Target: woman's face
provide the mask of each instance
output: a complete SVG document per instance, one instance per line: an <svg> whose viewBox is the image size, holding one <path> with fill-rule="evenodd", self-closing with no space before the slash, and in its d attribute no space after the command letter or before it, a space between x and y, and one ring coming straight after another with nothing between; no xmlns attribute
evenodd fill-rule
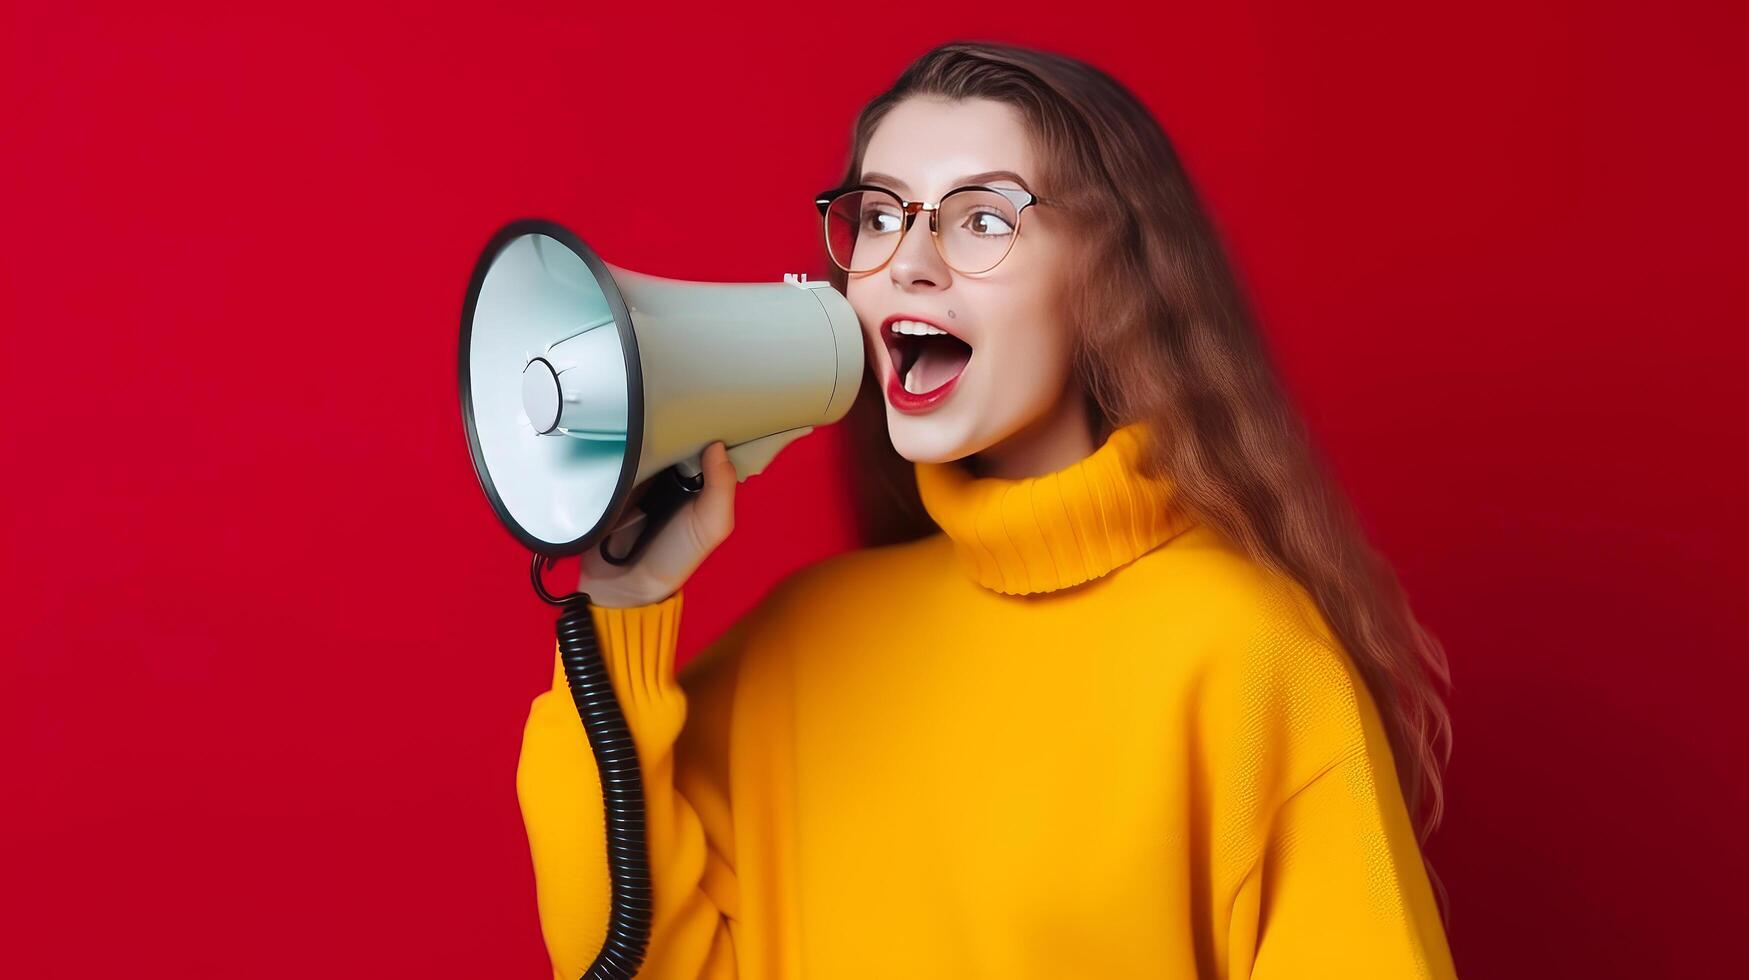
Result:
<svg viewBox="0 0 1749 980"><path fill-rule="evenodd" d="M875 272L848 276L847 298L859 316L875 375L882 387L891 442L901 456L916 462L947 462L1035 437L1057 416L1080 409L1079 387L1071 382L1071 333L1057 305L1058 281L1067 243L1060 219L1041 203L1021 212L1018 234L1003 261L988 272L969 276L949 269L928 233L927 215L919 214L888 264ZM1042 195L1032 142L1016 109L986 98L955 102L915 96L898 104L879 122L864 153L862 181L891 189L904 199L935 204L950 190L968 183L1027 189ZM919 358L911 369L910 390L934 390L954 378L946 396L922 408L900 408L891 392L907 385L898 372L912 347ZM947 340L915 340L891 333L894 316L926 321L957 337L972 349L961 368L962 350ZM967 179L994 170L1010 171L1019 176ZM979 232L1001 229L986 218L979 221Z"/></svg>

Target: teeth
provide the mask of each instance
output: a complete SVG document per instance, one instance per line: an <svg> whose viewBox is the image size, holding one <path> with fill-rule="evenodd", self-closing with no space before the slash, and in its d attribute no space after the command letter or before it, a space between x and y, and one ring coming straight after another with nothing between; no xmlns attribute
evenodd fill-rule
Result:
<svg viewBox="0 0 1749 980"><path fill-rule="evenodd" d="M916 336L939 335L945 335L949 332L932 325L918 321L900 320L892 324L892 333Z"/></svg>

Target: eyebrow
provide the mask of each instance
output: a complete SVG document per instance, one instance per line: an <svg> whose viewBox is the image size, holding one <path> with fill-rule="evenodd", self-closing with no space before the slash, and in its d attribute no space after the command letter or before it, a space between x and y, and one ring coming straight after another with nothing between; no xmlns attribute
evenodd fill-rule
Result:
<svg viewBox="0 0 1749 980"><path fill-rule="evenodd" d="M964 176L958 179L954 186L986 183L993 180L1006 179L1014 181L1030 192L1031 188L1024 179L1012 171L1006 170L992 170ZM862 175L861 182L885 184L902 193L910 193L906 184L902 181L887 174L876 172L867 172Z"/></svg>

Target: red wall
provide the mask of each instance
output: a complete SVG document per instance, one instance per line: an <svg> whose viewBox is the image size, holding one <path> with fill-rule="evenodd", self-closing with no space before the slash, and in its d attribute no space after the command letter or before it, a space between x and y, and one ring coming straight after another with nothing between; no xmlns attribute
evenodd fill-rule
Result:
<svg viewBox="0 0 1749 980"><path fill-rule="evenodd" d="M1145 98L1174 137L1234 249L1302 409L1429 625L1448 644L1458 683L1450 819L1431 850L1453 900L1450 936L1468 977L1736 975L1723 951L1742 907L1744 543L1745 206L1739 15L1664 6L1489 3L1435 10L1421 5L1179 4L1137 24L1123 5L1010 4L996 10L640 11L547 2L521 14L410 4L124 13L18 3L0 15L4 452L6 462L4 666L4 955L12 975L539 976L546 969L512 777L525 709L550 676L553 615L528 590L525 555L493 521L465 453L453 380L459 305L475 252L502 220L538 213L572 224L615 265L680 278L777 281L788 270L823 275L810 196L836 179L854 111L931 42L969 35L1053 46L1101 64ZM795 446L743 490L737 534L693 580L684 639L691 653L792 568L851 545L834 433Z"/></svg>

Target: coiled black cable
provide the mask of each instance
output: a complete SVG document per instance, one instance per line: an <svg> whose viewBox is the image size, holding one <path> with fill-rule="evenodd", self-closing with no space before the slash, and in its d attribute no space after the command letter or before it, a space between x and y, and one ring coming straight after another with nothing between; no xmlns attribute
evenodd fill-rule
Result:
<svg viewBox="0 0 1749 980"><path fill-rule="evenodd" d="M541 576L548 558L536 554L531 571L537 593L548 603L563 607L556 628L560 657L567 682L596 761L603 795L607 864L611 881L611 909L603 946L584 976L584 980L631 980L641 964L648 943L653 899L647 854L645 813L640 766L634 744L601 656L587 596L577 592L559 599L546 592Z"/></svg>
<svg viewBox="0 0 1749 980"><path fill-rule="evenodd" d="M601 656L587 595L579 591L557 598L546 590L542 574L552 559L537 552L531 565L532 584L543 601L563 609L556 626L560 657L567 682L596 761L603 795L607 860L611 889L611 911L603 945L583 980L631 980L645 956L653 913L653 894L647 855L646 820L641 773L636 750ZM635 563L656 533L686 500L699 494L704 484L702 472L686 477L671 466L648 482L638 505L646 521L626 555L613 556L604 537L597 546L602 559L617 566Z"/></svg>

